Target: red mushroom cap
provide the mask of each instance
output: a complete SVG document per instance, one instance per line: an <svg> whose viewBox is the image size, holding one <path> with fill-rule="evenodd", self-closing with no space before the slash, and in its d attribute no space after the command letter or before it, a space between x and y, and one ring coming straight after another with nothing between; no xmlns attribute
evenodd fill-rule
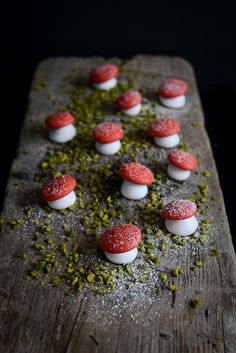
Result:
<svg viewBox="0 0 236 353"><path fill-rule="evenodd" d="M181 220L189 218L195 215L197 209L196 204L190 201L186 200L174 200L169 203L162 209L161 214L162 218L166 219L167 220Z"/></svg>
<svg viewBox="0 0 236 353"><path fill-rule="evenodd" d="M179 123L175 120L168 118L164 119L161 119L154 122L149 126L148 131L149 135L153 137L165 137L173 135L180 132L180 127Z"/></svg>
<svg viewBox="0 0 236 353"><path fill-rule="evenodd" d="M168 155L168 160L171 164L180 169L191 171L193 171L197 169L198 164L196 158L192 155L188 153L184 152L180 150L172 150Z"/></svg>
<svg viewBox="0 0 236 353"><path fill-rule="evenodd" d="M102 83L107 81L118 76L118 69L116 65L115 64L107 63L103 63L105 64L101 64L92 70L90 74L90 78L91 82L96 83Z"/></svg>
<svg viewBox="0 0 236 353"><path fill-rule="evenodd" d="M150 185L154 181L154 177L152 173L146 166L136 163L126 163L121 166L120 171L120 176L124 179L130 182L141 185Z"/></svg>
<svg viewBox="0 0 236 353"><path fill-rule="evenodd" d="M92 133L93 139L98 142L103 144L107 143L111 143L119 140L123 137L124 133L122 128L120 124L111 122L104 122L99 124L94 128L94 129Z"/></svg>
<svg viewBox="0 0 236 353"><path fill-rule="evenodd" d="M128 109L132 108L136 106L142 102L142 96L139 92L135 91L130 91L132 92L126 92L122 94L118 97L117 102L116 102L119 109Z"/></svg>
<svg viewBox="0 0 236 353"><path fill-rule="evenodd" d="M165 80L159 87L158 91L158 95L164 98L173 98L186 94L187 90L187 83L184 81L177 79L167 79L169 80Z"/></svg>
<svg viewBox="0 0 236 353"><path fill-rule="evenodd" d="M50 180L45 183L42 188L40 192L40 198L47 202L50 201L54 201L60 199L65 196L67 195L75 189L76 185L76 180L72 177L68 175L63 175L56 178Z"/></svg>
<svg viewBox="0 0 236 353"><path fill-rule="evenodd" d="M52 129L56 129L61 128L74 123L74 118L70 113L66 112L59 112L50 116L45 120L45 124L47 128Z"/></svg>
<svg viewBox="0 0 236 353"><path fill-rule="evenodd" d="M99 244L103 251L111 253L122 253L130 251L135 248L140 244L141 240L141 230L134 225L130 224L121 224L105 231L102 235L100 239L100 243Z"/></svg>

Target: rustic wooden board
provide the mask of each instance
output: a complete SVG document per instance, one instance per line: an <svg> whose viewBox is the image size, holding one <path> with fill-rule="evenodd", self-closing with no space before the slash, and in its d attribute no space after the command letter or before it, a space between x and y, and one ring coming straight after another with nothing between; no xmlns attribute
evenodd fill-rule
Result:
<svg viewBox="0 0 236 353"><path fill-rule="evenodd" d="M213 257L205 256L204 251L197 254L204 259L204 266L193 272L189 269L195 258L193 254L189 252L166 258L165 265L168 270L179 263L185 272L176 281L180 289L174 297L171 292L164 290L159 291L156 300L149 301L146 305L133 307L133 315L128 311L125 303L119 302L120 309L111 320L111 308L105 297L94 297L88 292L82 292L74 296L65 296L63 288L55 288L41 285L27 274L27 265L14 256L25 250L31 230L24 225L9 232L2 232L0 250L1 258L0 303L0 352L5 353L78 352L119 353L132 352L193 353L214 352L235 353L236 346L236 261L217 173L211 149L204 125L204 120L193 71L189 63L180 58L159 57L139 55L127 62L123 67L132 74L139 72L139 86L145 85L150 91L150 98L154 98L154 93L159 82L167 77L179 77L186 80L191 87L187 106L180 111L174 112L159 106L157 113L174 117L181 122L184 140L200 158L202 172L207 169L212 172L209 179L210 195L214 197L208 215L214 222L209 236L219 251L219 256ZM41 126L45 118L68 100L61 87L62 79L73 70L77 71L80 82L85 81L91 68L105 59L93 57L94 58L52 58L41 63L39 67L43 79L47 80L48 84L43 90L31 90L27 112L17 157L13 162L8 184L3 217L8 220L18 218L22 208L32 204L39 208L33 175L39 163L45 155L49 143ZM197 296L202 298L203 306L199 309L192 309L189 304L189 300ZM182 188L183 198L199 180L197 176L193 176L191 181ZM48 94L53 92L59 99L54 105L48 98ZM180 196L180 189L173 191L173 196ZM114 62L120 63L120 59L113 59ZM33 85L38 82L39 78L35 78Z"/></svg>

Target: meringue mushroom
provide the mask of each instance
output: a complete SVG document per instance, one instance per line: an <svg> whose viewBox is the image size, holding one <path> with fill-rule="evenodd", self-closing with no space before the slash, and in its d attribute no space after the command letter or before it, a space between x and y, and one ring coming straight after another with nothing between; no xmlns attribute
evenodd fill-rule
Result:
<svg viewBox="0 0 236 353"><path fill-rule="evenodd" d="M98 66L91 71L90 76L90 80L93 85L96 89L103 90L109 90L116 86L117 85L117 81L116 77L118 76L118 69L116 65L115 64L107 63L103 63Z"/></svg>
<svg viewBox="0 0 236 353"><path fill-rule="evenodd" d="M124 134L123 130L120 124L112 122L104 122L99 124L94 128L94 129L92 134L93 138L96 142L95 147L96 145L96 150L100 153L104 155L111 155L116 153L120 150L121 146L121 145L120 141Z"/></svg>
<svg viewBox="0 0 236 353"><path fill-rule="evenodd" d="M54 114L50 116L45 120L45 124L46 126L49 130L49 137L53 142L60 143L64 143L69 141L73 139L76 134L76 130L73 124L74 122L74 118L70 113L66 112L60 112Z"/></svg>
<svg viewBox="0 0 236 353"><path fill-rule="evenodd" d="M74 190L76 186L76 180L72 177L68 175L63 175L56 178L50 180L45 183L42 188L40 192L40 198L45 201L46 201L49 206L54 209L58 210L67 208L73 205L76 201L76 196Z"/></svg>
<svg viewBox="0 0 236 353"><path fill-rule="evenodd" d="M167 107L176 109L181 108L185 105L186 99L185 95L187 91L188 87L186 82L179 79L167 79L159 86L158 93L159 99L162 104Z"/></svg>
<svg viewBox="0 0 236 353"><path fill-rule="evenodd" d="M165 219L165 225L168 231L178 236L187 236L193 234L197 230L198 226L198 222L195 216L197 208L195 203L187 200L174 200L169 203L162 209L161 214L162 218Z"/></svg>
<svg viewBox="0 0 236 353"><path fill-rule="evenodd" d="M126 198L132 200L138 200L143 198L147 195L148 191L148 185L152 184L154 178L152 173L146 166L136 163L126 163L121 166L120 171L120 175L124 180L121 187L121 194Z"/></svg>
<svg viewBox="0 0 236 353"><path fill-rule="evenodd" d="M141 110L142 106L141 101L142 103L142 96L139 92L135 91L129 91L131 92L126 92L120 95L117 100L117 106L123 113L124 114L130 116L135 116L139 114Z"/></svg>
<svg viewBox="0 0 236 353"><path fill-rule="evenodd" d="M105 253L106 258L110 261L116 264L126 264L132 262L136 257L138 253L137 248L141 241L141 231L135 225L129 224L121 224L109 229L102 234L99 245Z"/></svg>
<svg viewBox="0 0 236 353"><path fill-rule="evenodd" d="M172 148L178 145L180 140L179 135L180 130L180 126L178 122L174 120L169 118L164 118L166 119L161 119L157 120L149 126L148 131L149 135L153 137L154 139L155 144L160 147L167 148Z"/></svg>
<svg viewBox="0 0 236 353"><path fill-rule="evenodd" d="M173 150L168 154L168 158L169 164L167 168L167 172L169 176L173 179L177 181L183 181L187 179L191 174L191 171L195 171L197 168L197 161L194 156L188 153L178 150Z"/></svg>

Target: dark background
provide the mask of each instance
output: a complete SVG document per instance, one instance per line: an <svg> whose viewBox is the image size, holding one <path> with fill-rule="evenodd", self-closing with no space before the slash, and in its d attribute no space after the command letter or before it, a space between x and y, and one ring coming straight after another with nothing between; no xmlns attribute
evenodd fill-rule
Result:
<svg viewBox="0 0 236 353"><path fill-rule="evenodd" d="M88 55L116 56L127 58L138 53L161 54L183 56L191 62L195 69L206 119L206 127L211 140L226 203L232 234L235 235L236 225L235 208L236 188L234 180L235 166L234 144L235 134L233 126L236 119L235 109L236 75L236 35L235 7L228 1L215 2L205 0L202 4L197 1L182 2L174 1L112 2L98 1L53 1L39 2L14 1L1 3L1 39L0 43L1 55L0 73L2 90L1 113L1 173L0 194L1 206L11 161L15 156L19 133L26 106L27 97L34 68L39 61L49 56L66 55L90 56Z"/></svg>

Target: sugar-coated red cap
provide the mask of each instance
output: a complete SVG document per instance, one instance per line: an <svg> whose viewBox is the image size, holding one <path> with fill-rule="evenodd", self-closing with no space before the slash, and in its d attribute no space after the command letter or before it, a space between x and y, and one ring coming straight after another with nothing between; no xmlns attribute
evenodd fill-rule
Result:
<svg viewBox="0 0 236 353"><path fill-rule="evenodd" d="M180 132L180 127L179 123L175 120L168 118L164 119L161 119L154 122L149 126L148 131L149 135L153 137L165 137L170 136L176 134Z"/></svg>
<svg viewBox="0 0 236 353"><path fill-rule="evenodd" d="M181 220L189 218L195 215L197 209L196 204L190 201L186 200L174 200L169 203L162 209L161 214L162 218L169 220Z"/></svg>
<svg viewBox="0 0 236 353"><path fill-rule="evenodd" d="M172 150L168 155L168 159L171 164L178 168L185 170L193 171L197 169L198 164L196 158L192 155L190 153L184 152L180 150Z"/></svg>
<svg viewBox="0 0 236 353"><path fill-rule="evenodd" d="M129 109L134 107L142 102L142 96L139 92L135 91L131 91L129 92L125 92L118 97L117 101L117 105L119 109Z"/></svg>
<svg viewBox="0 0 236 353"><path fill-rule="evenodd" d="M186 94L187 90L188 87L186 82L178 79L167 79L160 85L158 91L158 95L164 98L174 98Z"/></svg>
<svg viewBox="0 0 236 353"><path fill-rule="evenodd" d="M120 168L120 176L124 179L130 182L141 185L150 185L154 181L154 177L152 173L146 166L136 163L124 163Z"/></svg>
<svg viewBox="0 0 236 353"><path fill-rule="evenodd" d="M94 129L92 133L93 139L98 142L101 143L111 143L119 140L123 137L124 133L122 128L120 124L119 123L109 122L104 122L99 124L94 128Z"/></svg>
<svg viewBox="0 0 236 353"><path fill-rule="evenodd" d="M118 68L115 64L107 63L103 63L105 64L101 64L92 70L90 74L90 78L91 82L96 83L102 83L107 81L118 76Z"/></svg>
<svg viewBox="0 0 236 353"><path fill-rule="evenodd" d="M45 124L47 128L52 129L56 129L61 128L74 123L74 118L70 113L66 112L59 112L50 116L45 120Z"/></svg>
<svg viewBox="0 0 236 353"><path fill-rule="evenodd" d="M121 224L105 231L101 236L99 245L103 251L116 254L130 251L135 248L140 244L141 240L141 232L139 228L134 225L130 224Z"/></svg>
<svg viewBox="0 0 236 353"><path fill-rule="evenodd" d="M72 177L68 175L63 175L56 178L50 180L45 183L42 188L40 192L40 198L44 200L45 201L54 201L60 199L65 196L67 195L75 189L76 185L76 180Z"/></svg>

